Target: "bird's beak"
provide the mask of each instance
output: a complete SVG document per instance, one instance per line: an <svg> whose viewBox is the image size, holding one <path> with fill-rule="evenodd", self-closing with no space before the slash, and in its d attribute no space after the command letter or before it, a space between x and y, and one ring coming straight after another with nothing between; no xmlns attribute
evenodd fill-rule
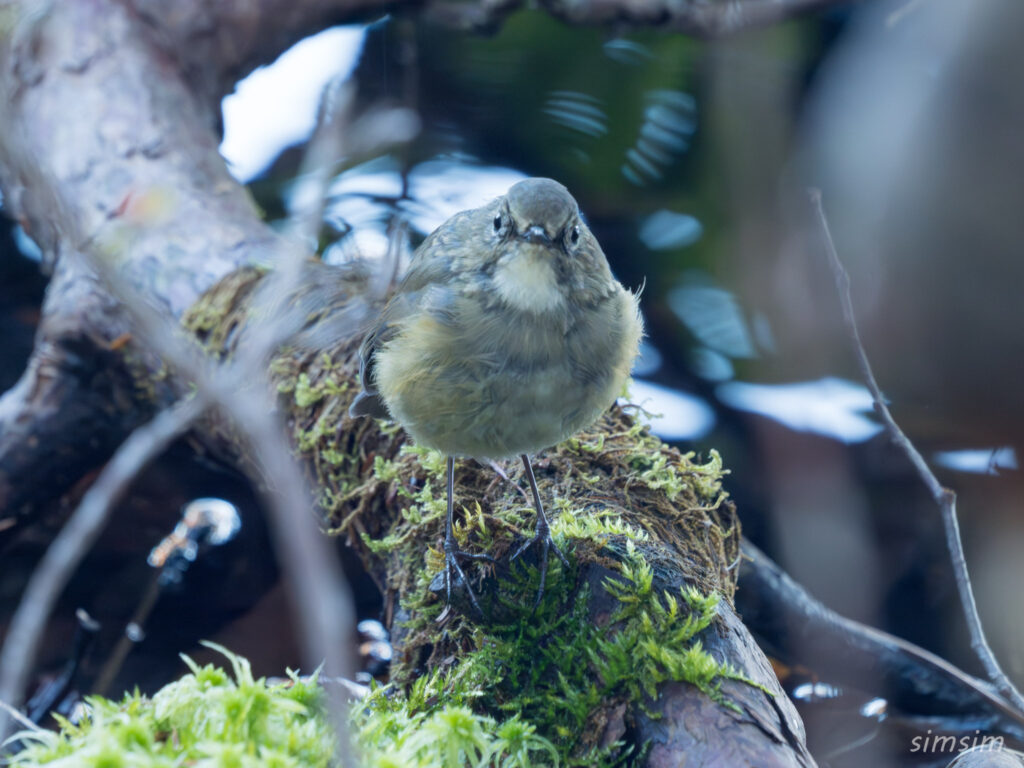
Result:
<svg viewBox="0 0 1024 768"><path fill-rule="evenodd" d="M552 240L541 225L532 225L520 234L520 238L530 243L548 246L552 246Z"/></svg>

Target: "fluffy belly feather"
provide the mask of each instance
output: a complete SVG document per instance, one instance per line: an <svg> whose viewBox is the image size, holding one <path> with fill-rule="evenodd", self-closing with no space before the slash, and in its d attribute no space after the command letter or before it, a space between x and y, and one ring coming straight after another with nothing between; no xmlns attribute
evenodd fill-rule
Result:
<svg viewBox="0 0 1024 768"><path fill-rule="evenodd" d="M621 392L637 349L641 331L633 296L624 291L587 326L588 332L576 335L538 328L537 320L515 314L451 325L422 313L377 352L377 382L390 412L419 443L451 455L493 459L534 452L552 446L592 423ZM493 322L492 328L480 323Z"/></svg>

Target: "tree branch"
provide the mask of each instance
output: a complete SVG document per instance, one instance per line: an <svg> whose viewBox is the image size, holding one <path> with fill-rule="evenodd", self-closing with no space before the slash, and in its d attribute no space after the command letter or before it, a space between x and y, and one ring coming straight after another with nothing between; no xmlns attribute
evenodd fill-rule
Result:
<svg viewBox="0 0 1024 768"><path fill-rule="evenodd" d="M47 493L57 494L106 457L133 428L180 395L165 380L152 375L160 366L148 349L134 342L126 316L85 263L70 257L77 247L123 253L118 270L142 299L176 317L219 277L251 259L274 264L282 241L263 224L246 191L227 174L211 124L215 121L149 41L150 36L121 2L93 1L40 5L36 14L19 5L7 5L7 12L20 15L14 31L0 39L0 95L5 106L3 131L0 137L0 178L5 194L5 208L42 247L46 265L53 271L34 353L22 381L0 400L0 507L19 510L30 497L40 502ZM136 222L130 252L116 242L126 223ZM91 445L83 446L80 435L89 434Z"/></svg>
<svg viewBox="0 0 1024 768"><path fill-rule="evenodd" d="M256 67L270 62L298 40L331 26L372 20L399 8L420 6L423 0L219 0L215 2L167 2L163 0L131 0L140 17L150 26L166 54L177 61L179 70L213 115L218 116L220 98L233 89L235 83Z"/></svg>
<svg viewBox="0 0 1024 768"><path fill-rule="evenodd" d="M298 39L328 26L365 21L399 10L423 11L427 18L450 27L468 31L495 31L511 13L523 6L522 0L474 0L466 3L455 0L222 0L216 3L167 2L163 0L132 0L136 11L150 26L167 54L175 58L187 81L212 109L240 78L257 66L272 60ZM855 3L860 0L683 0L542 0L541 6L556 17L573 24L609 25L621 23L659 27L703 39L716 39L781 22L816 11Z"/></svg>
<svg viewBox="0 0 1024 768"><path fill-rule="evenodd" d="M1015 744L1024 745L1024 715L998 695L993 686L968 674L926 650L894 636L839 615L815 599L750 542L742 542L742 562L737 593L737 609L763 649L787 665L810 669L815 676L841 687L849 686L869 694L884 696L888 703L887 718L901 718L909 728L918 728L922 733L942 717L944 729L972 732L983 722L987 733L999 733Z"/></svg>
<svg viewBox="0 0 1024 768"><path fill-rule="evenodd" d="M290 2L159 3L155 1L79 0L8 6L16 28L0 40L0 96L5 107L0 159L5 204L41 246L54 276L36 352L25 379L0 406L0 434L30 435L34 412L48 412L53 426L75 414L68 409L92 386L96 400L113 402L124 416L113 424L105 411L71 421L80 432L101 436L111 447L147 415L168 407L190 385L228 416L226 427L203 423L203 439L229 451L266 487L275 532L310 660L328 659L327 674L343 676L351 606L309 513L314 502L281 434L257 371L268 350L302 322L316 327L292 352L301 358L282 401L308 474L317 480L318 502L345 518L328 518L365 551L369 536L403 524L404 501L386 500L373 453L364 453L359 436L370 434L391 461L402 441L369 425L344 424L342 392L350 392L355 334L354 316L330 303L341 299L338 272L306 274L292 246L266 228L244 190L230 178L217 151L218 99L236 76L324 23L365 18L401 4L371 0L364 3ZM646 522L662 536L648 554L661 561L659 587L694 583L731 594L722 537L738 537L736 524L704 518L722 504L673 509L662 490L643 487L622 455L645 457L630 424L618 424L600 440L629 442L601 455L618 474L602 481L589 474L575 485L587 505L605 505L612 493L656 496L661 512ZM283 268L277 284L244 296L244 314L225 326L193 325L198 336L251 342L234 359L213 367L167 328L241 272L252 262ZM775 743L779 764L810 764L798 720L788 700L768 697L757 687L737 694L755 721L724 721L704 755L735 754L734 733L750 733L745 750ZM750 660L744 667L761 685L775 685L763 657L727 610L711 638L726 658ZM693 741L683 715L696 701L710 713L716 709L695 689L673 683L661 701L675 729L666 760ZM0 504L27 490L14 470L39 478L51 457L39 452L18 464L0 444ZM699 519L692 548L673 548L674 528L689 514ZM561 454L555 476L570 483L574 469L599 460L581 453L571 461ZM394 609L403 562L384 571L376 563ZM105 387L94 387L90 354L119 374ZM511 516L495 528L507 544L515 534L515 503L504 499L499 506ZM266 326L252 321L252 309L284 307L283 321ZM42 571L40 614L46 614L58 580ZM736 30L760 16L744 11L737 22L705 22L705 29ZM18 630L4 668L25 657L25 634ZM598 591L605 556L594 549L588 562ZM329 450L309 449L310 432L331 440ZM413 558L422 569L426 540L416 539ZM795 12L808 4L773 0L772 5ZM88 318L75 317L70 307L90 307ZM485 15L509 8L500 3L485 6ZM335 389L313 390L325 375ZM336 379L338 366L348 366L348 379ZM407 637L411 653L425 644ZM640 23L662 23L639 12ZM164 363L172 369L167 376L155 376ZM73 475L73 464L56 469Z"/></svg>
<svg viewBox="0 0 1024 768"><path fill-rule="evenodd" d="M241 442L249 444L257 474L264 482L283 567L301 628L306 663L337 676L348 675L353 609L338 566L310 514L311 498L258 382L265 381L263 355L287 332L264 325L240 367L217 371L176 331L178 318L212 282L244 262L294 263L297 250L263 225L245 190L230 178L218 153L209 113L152 44L151 37L125 5L105 0L52 4L33 15L23 11L17 31L0 41L1 88L8 110L0 147L5 186L11 209L40 244L56 274L87 276L80 284L90 301L122 305L110 315L123 325L127 307L133 336L115 349L121 356L107 367L132 373L109 395L115 404L140 401L155 411L169 404L170 394L192 384L232 418ZM30 596L50 595L20 623L4 652L8 671L25 658L26 629L44 620L56 585L68 572L43 570ZM70 328L59 325L59 310L45 317L43 331L59 339L84 337L99 349L114 349L107 315ZM34 414L16 408L35 403L15 396L0 413L13 423L31 421ZM343 701L330 695L344 763L348 761ZM104 423L100 412L95 425L77 424L85 434L106 430L109 435L134 425ZM15 495L17 479L0 463L0 488ZM173 368L170 386L159 386L161 360ZM30 391L37 378L25 378L18 392ZM30 370L42 369L39 348ZM58 359L57 372L72 362ZM294 312L281 325L297 322ZM24 665L10 675L29 673ZM4 682L17 688L17 677Z"/></svg>
<svg viewBox="0 0 1024 768"><path fill-rule="evenodd" d="M203 398L191 398L162 411L149 423L139 428L122 444L50 546L31 577L9 626L0 656L0 699L15 707L21 705L24 688L32 669L39 642L52 609L65 585L102 530L112 508L139 472L192 424L205 407ZM0 743L7 736L8 713L0 709Z"/></svg>
<svg viewBox="0 0 1024 768"><path fill-rule="evenodd" d="M837 253L824 210L820 190L813 189L808 192L817 218L841 303L844 321L864 381L872 396L874 407L892 441L908 458L940 510L960 599L971 638L972 647L985 668L987 674L1001 693L1009 699L1019 712L1024 713L1024 699L1003 671L989 645L977 610L960 535L956 512L956 496L953 491L942 486L924 459L894 420L875 377L859 334L852 303L849 277Z"/></svg>
<svg viewBox="0 0 1024 768"><path fill-rule="evenodd" d="M747 30L769 26L812 12L854 3L859 0L722 0L718 2L674 2L670 0L541 0L541 4L553 15L569 23L604 25L618 23L650 25L672 30L700 39L719 39Z"/></svg>

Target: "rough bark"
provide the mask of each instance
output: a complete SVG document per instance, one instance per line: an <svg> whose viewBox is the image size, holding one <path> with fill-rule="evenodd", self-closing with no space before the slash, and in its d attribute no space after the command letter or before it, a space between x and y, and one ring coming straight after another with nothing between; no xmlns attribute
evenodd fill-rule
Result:
<svg viewBox="0 0 1024 768"><path fill-rule="evenodd" d="M100 1L56 4L37 17L10 5L6 13L19 16L2 42L3 137L0 152L6 208L41 246L52 273L35 352L23 379L0 400L0 508L19 509L30 497L40 503L40 492L58 493L90 462L101 461L134 425L171 399L171 388L154 381L147 353L133 342L121 308L100 285L75 251L84 247L100 252L116 250L120 271L142 298L175 318L218 278L247 260L272 257L277 237L262 223L245 190L231 179L218 152L210 111L197 99L129 6ZM82 435L89 435L95 450L82 451Z"/></svg>

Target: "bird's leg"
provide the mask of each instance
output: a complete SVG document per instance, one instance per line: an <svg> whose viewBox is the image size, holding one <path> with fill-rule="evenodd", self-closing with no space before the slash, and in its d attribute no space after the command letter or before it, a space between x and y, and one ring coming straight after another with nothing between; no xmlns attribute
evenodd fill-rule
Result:
<svg viewBox="0 0 1024 768"><path fill-rule="evenodd" d="M462 580L473 607L482 617L483 613L468 580L458 562L458 558L466 558L480 560L488 560L494 563L494 558L486 554L476 554L464 552L457 549L457 542L454 535L453 522L454 504L453 500L454 482L454 457L450 456L447 459L447 511L444 542L446 605L451 605L451 593L452 571L454 570Z"/></svg>
<svg viewBox="0 0 1024 768"><path fill-rule="evenodd" d="M533 496L537 519L534 536L522 545L511 559L515 560L527 549L535 544L540 544L542 548L540 562L540 584L534 606L535 610L542 598L545 586L549 551L553 550L567 568L569 562L551 538L549 523L543 507L530 460L526 454L521 454L522 460Z"/></svg>

